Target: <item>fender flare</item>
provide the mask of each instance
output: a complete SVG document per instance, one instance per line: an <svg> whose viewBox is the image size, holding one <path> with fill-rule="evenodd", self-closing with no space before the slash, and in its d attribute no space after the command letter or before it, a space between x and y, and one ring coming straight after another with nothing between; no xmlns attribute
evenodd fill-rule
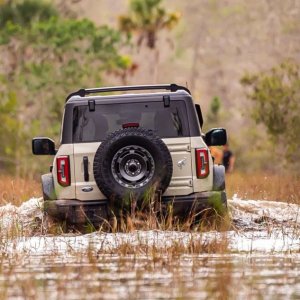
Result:
<svg viewBox="0 0 300 300"><path fill-rule="evenodd" d="M42 185L43 197L44 200L56 200L56 195L54 186L54 182L53 175L50 173L48 173L41 176Z"/></svg>
<svg viewBox="0 0 300 300"><path fill-rule="evenodd" d="M213 190L216 191L221 191L225 190L225 167L222 165L214 165L213 168Z"/></svg>

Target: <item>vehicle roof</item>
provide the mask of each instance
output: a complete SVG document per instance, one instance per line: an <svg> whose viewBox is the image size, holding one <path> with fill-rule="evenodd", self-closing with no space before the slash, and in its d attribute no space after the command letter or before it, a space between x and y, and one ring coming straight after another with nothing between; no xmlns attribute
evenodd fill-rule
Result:
<svg viewBox="0 0 300 300"><path fill-rule="evenodd" d="M190 94L183 90L178 90L180 91L172 92L162 92L140 93L133 93L117 94L99 95L95 95L82 97L77 95L72 97L68 100L66 104L87 102L89 100L94 100L97 102L101 102L101 101L105 102L118 100L122 102L135 102L132 100L145 101L149 101L149 99L154 100L161 101L162 97L167 95L170 96L170 99L181 98L181 99L186 98L187 100L187 98L191 99L192 98Z"/></svg>

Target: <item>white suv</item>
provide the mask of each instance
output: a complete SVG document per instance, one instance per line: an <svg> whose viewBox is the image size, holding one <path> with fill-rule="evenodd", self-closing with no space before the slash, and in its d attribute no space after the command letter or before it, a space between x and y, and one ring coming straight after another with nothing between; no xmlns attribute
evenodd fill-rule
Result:
<svg viewBox="0 0 300 300"><path fill-rule="evenodd" d="M226 207L225 174L223 166L214 165L208 146L224 145L227 139L226 130L222 128L213 129L204 135L201 130L203 122L200 106L193 102L190 92L187 88L174 84L164 85L130 86L87 89L82 89L69 95L66 101L62 126L61 142L57 151L51 138L35 137L32 142L33 153L37 155L54 155L54 161L49 173L42 175L42 183L45 212L57 218L66 220L71 223L84 223L88 220L96 224L110 217L111 213L116 214L123 209L127 209L133 199L139 208L147 197L149 190L159 193L162 208L173 205L173 213L184 216L192 210L199 211L218 202ZM112 94L112 92L145 91L153 91L148 93L120 94ZM158 93L157 90L166 90Z"/></svg>

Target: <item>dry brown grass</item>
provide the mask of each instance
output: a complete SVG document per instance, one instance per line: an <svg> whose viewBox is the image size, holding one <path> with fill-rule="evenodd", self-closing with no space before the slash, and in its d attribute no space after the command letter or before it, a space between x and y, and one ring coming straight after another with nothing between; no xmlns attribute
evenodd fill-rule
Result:
<svg viewBox="0 0 300 300"><path fill-rule="evenodd" d="M23 202L33 197L40 197L42 193L41 190L41 184L34 180L29 179L15 178L11 176L4 175L0 175L0 206L10 203L14 205L19 205Z"/></svg>
<svg viewBox="0 0 300 300"><path fill-rule="evenodd" d="M162 230L185 231L201 231L199 232L208 231L227 231L231 226L230 218L226 210L217 211L216 209L208 208L200 212L192 211L186 216L179 217L173 215L171 210L168 214L160 208L156 210L150 208L142 211L136 209L128 213L118 217L114 217L108 222L104 222L100 230L107 230L111 232L132 232L138 230Z"/></svg>
<svg viewBox="0 0 300 300"><path fill-rule="evenodd" d="M269 174L259 173L247 174L237 172L227 175L226 182L226 186L229 199L235 194L239 197L243 199L266 200L277 201L281 201L291 203L295 203L300 204L300 177L295 175L277 174Z"/></svg>
<svg viewBox="0 0 300 300"><path fill-rule="evenodd" d="M180 239L170 242L169 245L155 245L145 243L140 241L137 243L123 241L116 247L108 250L104 249L97 250L97 254L117 255L121 257L132 255L138 255L150 257L155 260L169 258L177 257L184 254L194 255L207 254L224 254L229 253L229 241L225 233L222 238L218 237L214 237L210 239L200 239L191 237L190 241L186 243L180 240Z"/></svg>

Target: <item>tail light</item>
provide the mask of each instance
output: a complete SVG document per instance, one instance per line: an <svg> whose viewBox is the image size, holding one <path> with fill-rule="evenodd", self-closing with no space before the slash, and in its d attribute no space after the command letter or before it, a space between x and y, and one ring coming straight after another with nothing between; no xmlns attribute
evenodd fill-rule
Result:
<svg viewBox="0 0 300 300"><path fill-rule="evenodd" d="M58 183L62 186L69 186L70 184L70 169L69 156L59 156L56 161L57 165L57 177Z"/></svg>
<svg viewBox="0 0 300 300"><path fill-rule="evenodd" d="M197 178L204 178L208 176L209 174L209 160L208 149L204 148L202 149L196 149L196 164L197 174Z"/></svg>

